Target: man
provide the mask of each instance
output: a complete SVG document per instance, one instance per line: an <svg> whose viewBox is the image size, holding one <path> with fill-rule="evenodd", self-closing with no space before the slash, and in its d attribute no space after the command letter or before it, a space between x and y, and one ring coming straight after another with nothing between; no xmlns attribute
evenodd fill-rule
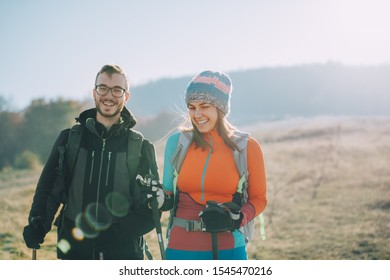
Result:
<svg viewBox="0 0 390 280"><path fill-rule="evenodd" d="M155 226L149 201L157 198L159 209L164 208L169 200L158 180L153 180L153 188L144 187L137 183L135 176L139 174L142 178L152 170L157 170L154 147L149 141L143 139L139 157L139 151L128 149L128 145L132 145L143 136L131 130L136 122L133 116L125 107L130 95L127 76L118 65L106 65L97 73L93 95L96 107L85 111L77 118L80 138L75 162L69 167L70 150L74 145L69 144L69 135L74 130L68 129L61 132L54 145L38 182L28 220L29 224L24 229L23 234L27 247L38 250L50 228L61 202L64 205L55 223L58 228L57 258L62 259L143 259L143 235L151 231ZM136 170L128 170L129 162L128 157L132 152L136 163Z"/></svg>

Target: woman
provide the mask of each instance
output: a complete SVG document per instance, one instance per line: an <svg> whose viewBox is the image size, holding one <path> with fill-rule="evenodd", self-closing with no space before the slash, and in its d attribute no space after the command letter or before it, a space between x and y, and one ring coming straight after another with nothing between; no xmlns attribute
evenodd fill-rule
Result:
<svg viewBox="0 0 390 280"><path fill-rule="evenodd" d="M164 170L163 183L167 190L174 194L175 206L171 213L168 244L166 254L166 259L197 259L202 260L213 259L247 259L246 245L247 237L243 230L247 224L264 211L267 203L266 192L266 180L264 160L261 148L257 141L230 125L226 118L230 110L230 98L232 90L232 84L230 79L225 73L210 71L204 71L194 77L187 88L185 97L192 128L171 135L167 141L164 158ZM236 165L235 154L240 156L240 150L243 155L249 176L241 180L241 173ZM244 188L240 185L244 180Z"/></svg>

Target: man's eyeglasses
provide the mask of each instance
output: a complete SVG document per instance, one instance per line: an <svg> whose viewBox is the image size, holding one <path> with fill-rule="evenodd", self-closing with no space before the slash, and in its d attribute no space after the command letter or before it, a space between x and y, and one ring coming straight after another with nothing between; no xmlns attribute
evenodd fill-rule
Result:
<svg viewBox="0 0 390 280"><path fill-rule="evenodd" d="M110 90L111 90L112 95L117 98L121 98L126 91L126 90L120 87L115 87L111 88L104 85L97 85L96 84L95 89L98 94L98 95L103 96L107 95Z"/></svg>

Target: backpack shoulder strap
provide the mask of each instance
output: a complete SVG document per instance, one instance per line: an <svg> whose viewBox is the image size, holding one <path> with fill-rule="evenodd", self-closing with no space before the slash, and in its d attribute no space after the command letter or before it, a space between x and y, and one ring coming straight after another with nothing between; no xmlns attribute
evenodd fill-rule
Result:
<svg viewBox="0 0 390 280"><path fill-rule="evenodd" d="M173 166L175 170L178 174L180 170L185 157L192 141L193 132L191 131L182 131L180 134L176 148L175 152L173 154L172 158L170 159Z"/></svg>
<svg viewBox="0 0 390 280"><path fill-rule="evenodd" d="M191 131L181 131L177 143L176 148L170 160L173 167L174 176L173 181L173 190L174 198L173 207L170 213L168 221L168 229L166 233L167 238L169 239L170 231L172 227L173 221L174 216L176 215L176 211L178 202L178 192L177 185L178 175L182 165L185 157L190 146L191 145L193 132Z"/></svg>
<svg viewBox="0 0 390 280"><path fill-rule="evenodd" d="M57 174L55 182L51 192L51 197L57 201L57 202L64 203L66 202L68 194L68 184L71 179L71 176L74 168L80 145L82 133L81 125L77 124L70 128L69 130L67 138L65 143L57 147L58 153L59 151L58 165L56 170Z"/></svg>
<svg viewBox="0 0 390 280"><path fill-rule="evenodd" d="M237 189L237 192L242 193L243 193L243 189L245 181L247 181L249 175L247 161L247 148L249 136L249 134L239 131L235 131L232 137L233 141L237 144L238 148L238 150L234 150L233 153L234 158L237 169L239 173L240 178Z"/></svg>
<svg viewBox="0 0 390 280"><path fill-rule="evenodd" d="M247 149L249 137L249 134L240 131L236 131L233 136L233 140L234 140L238 147L238 152L236 149L233 153L235 162L240 175L240 179L237 188L237 193L240 193L242 205L246 203L249 199L248 194L249 181L248 180L249 175L247 159ZM255 221L253 220L248 223L241 229L248 240L251 240L254 234L255 230L254 225ZM266 239L265 234L265 227L264 216L262 212L258 217L259 218L261 239L264 240Z"/></svg>
<svg viewBox="0 0 390 280"><path fill-rule="evenodd" d="M128 141L127 150L127 154L126 158L128 171L131 179L132 181L137 176L139 165L141 158L141 151L144 138L142 134L140 132L133 130L129 129Z"/></svg>
<svg viewBox="0 0 390 280"><path fill-rule="evenodd" d="M143 176L149 174L153 175L156 180L160 180L158 169L156 152L153 144L149 141L145 139L143 142L142 151L141 150L142 156L139 170L139 174Z"/></svg>
<svg viewBox="0 0 390 280"><path fill-rule="evenodd" d="M67 171L67 178L71 178L76 161L79 150L82 137L83 130L80 124L76 124L71 128L69 132L67 144L65 146L65 150L66 154L65 156Z"/></svg>

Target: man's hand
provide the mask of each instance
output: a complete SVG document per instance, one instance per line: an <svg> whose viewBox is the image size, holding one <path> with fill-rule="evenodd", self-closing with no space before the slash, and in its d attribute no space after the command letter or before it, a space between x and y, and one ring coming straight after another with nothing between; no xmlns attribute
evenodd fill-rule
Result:
<svg viewBox="0 0 390 280"><path fill-rule="evenodd" d="M159 181L155 179L153 175L146 175L144 180L140 175L136 177L145 188L146 200L147 207L148 206L151 210L151 201L155 199L156 199L158 205L158 209L161 209L163 206L167 195L165 192L163 185L159 183Z"/></svg>
<svg viewBox="0 0 390 280"><path fill-rule="evenodd" d="M23 236L26 244L28 248L35 249L39 249L41 244L44 242L44 238L46 234L46 232L43 225L43 218L41 217L33 217L30 222L29 225L25 226L23 232Z"/></svg>
<svg viewBox="0 0 390 280"><path fill-rule="evenodd" d="M146 195L148 200L148 207L151 208L150 201L154 199L156 199L158 203L158 209L160 209L164 204L165 198L165 194L163 188L157 185L156 186L152 186L151 188Z"/></svg>

